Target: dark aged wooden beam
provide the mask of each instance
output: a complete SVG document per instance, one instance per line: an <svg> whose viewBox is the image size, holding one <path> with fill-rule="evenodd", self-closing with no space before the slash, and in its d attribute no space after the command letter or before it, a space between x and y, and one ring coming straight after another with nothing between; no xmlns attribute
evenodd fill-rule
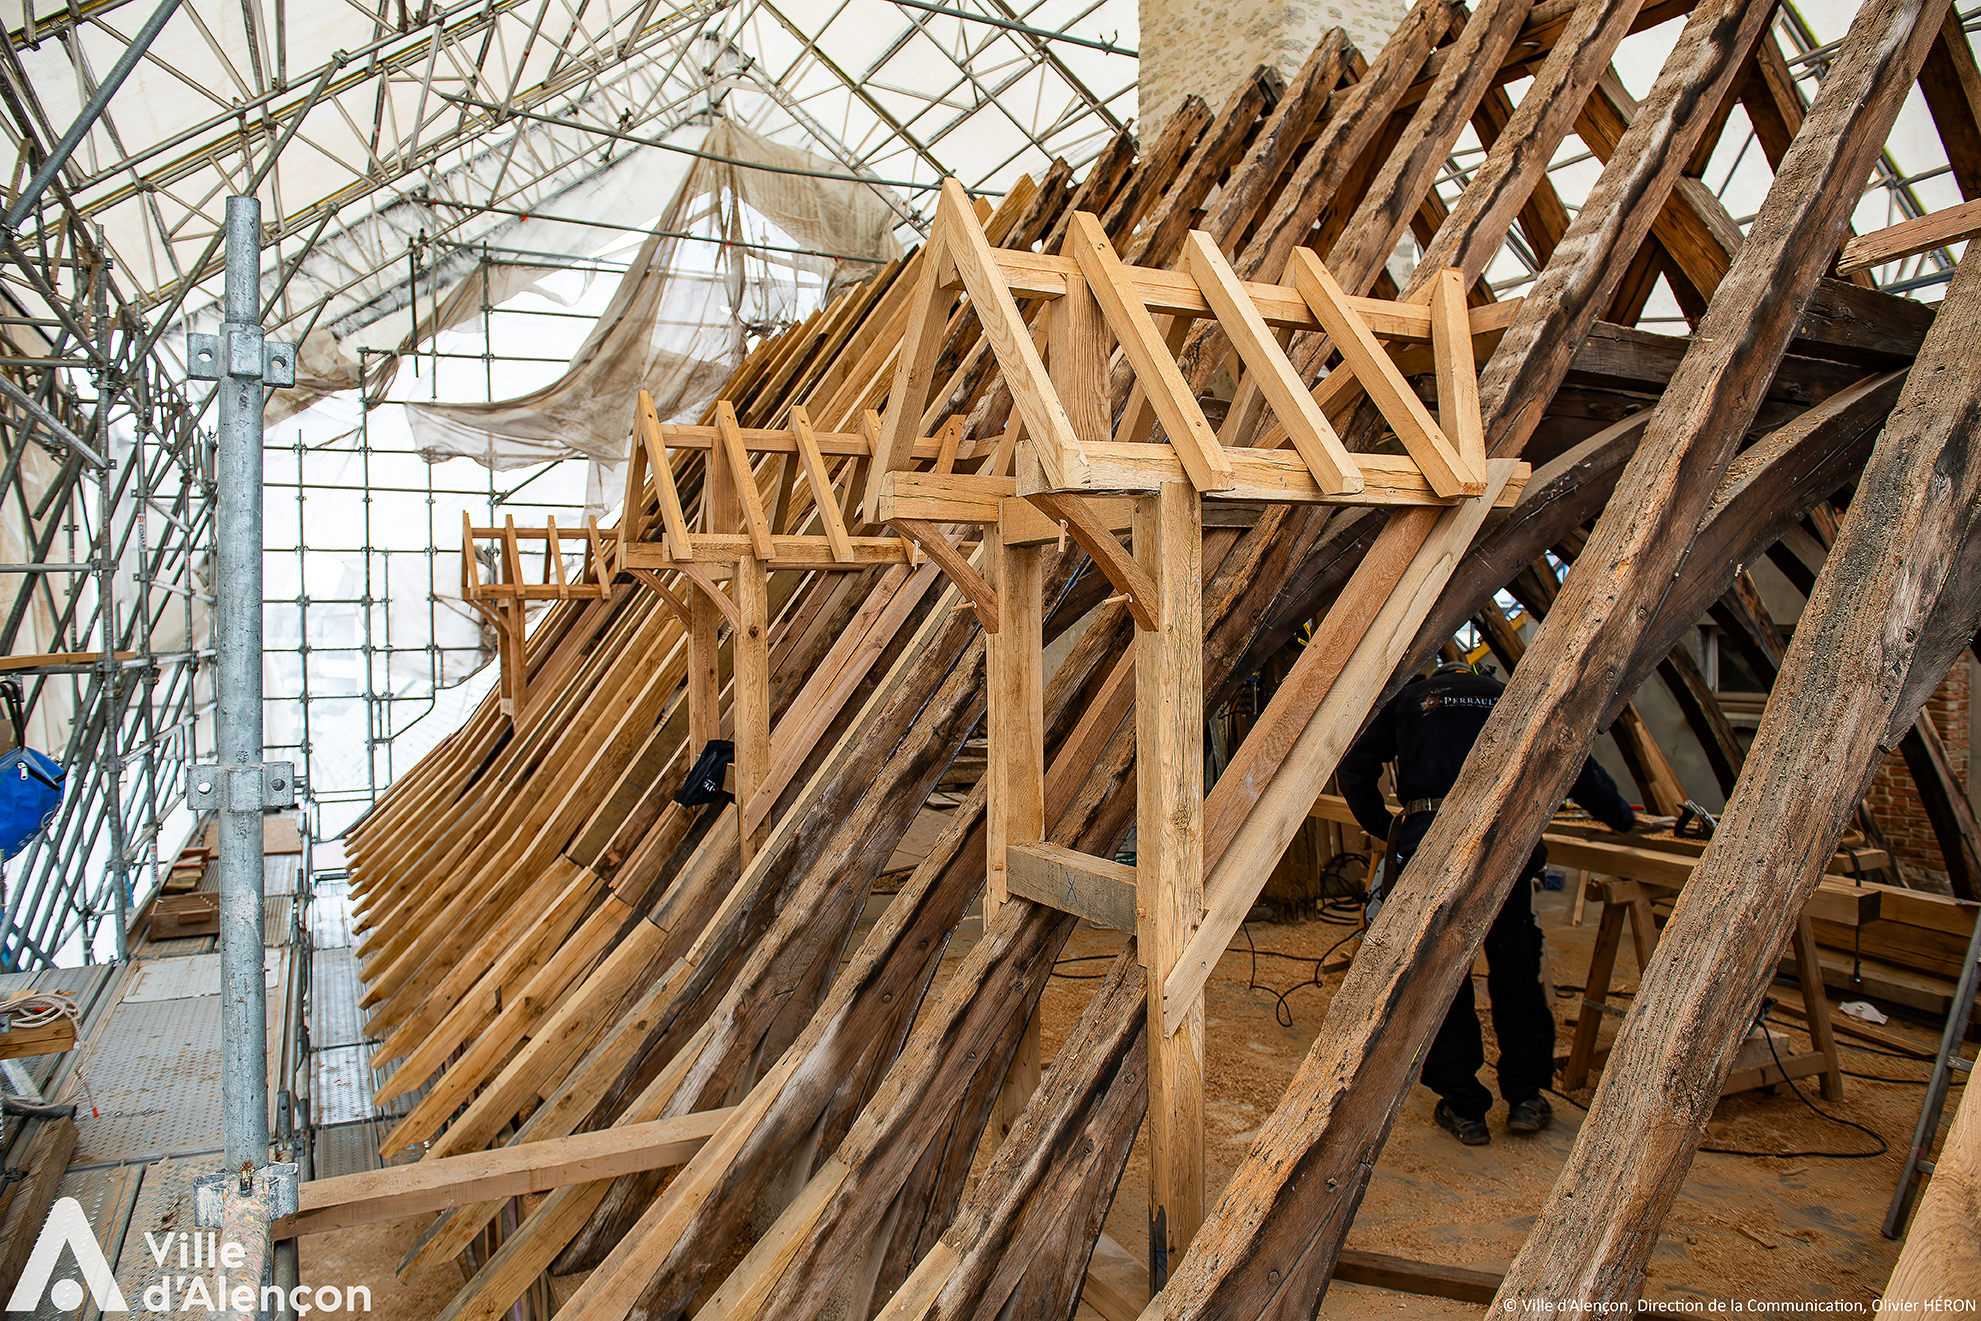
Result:
<svg viewBox="0 0 1981 1321"><path fill-rule="evenodd" d="M1937 325L1860 482L1838 539L1798 625L1779 686L1750 752L1745 775L1669 921L1553 1196L1501 1288L1501 1305L1537 1298L1619 1303L1637 1296L1647 1261L1742 1037L1799 914L1873 774L1981 620L1981 585L1968 578L1981 498L1981 458L1965 441L1981 412L1981 371L1968 348L1981 328L1981 264L1963 263L1940 313Z"/></svg>
<svg viewBox="0 0 1981 1321"><path fill-rule="evenodd" d="M1166 1313L1173 1319L1233 1315L1312 1315L1397 1110L1460 977L1597 731L1596 720L1665 594L1689 541L1671 530L1698 526L1847 222L1851 207L1916 72L1944 3L1883 0L1864 7L1646 435L1576 572L1497 708L1431 832L1375 922L1311 1052L1170 1285ZM1628 135L1665 119L1680 97L1716 109L1753 40L1740 15L1700 6L1659 82L1611 161L1628 160ZM1738 53L1701 61L1713 75L1694 83L1692 60L1716 47ZM1522 431L1518 415L1491 421L1493 441ZM1498 823L1483 839L1471 827L1481 819Z"/></svg>

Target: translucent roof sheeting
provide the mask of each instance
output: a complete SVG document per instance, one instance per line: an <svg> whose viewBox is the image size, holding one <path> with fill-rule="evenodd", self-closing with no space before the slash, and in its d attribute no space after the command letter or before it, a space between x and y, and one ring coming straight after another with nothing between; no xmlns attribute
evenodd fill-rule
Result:
<svg viewBox="0 0 1981 1321"><path fill-rule="evenodd" d="M407 281L409 244L444 261L452 248L499 238L534 210L586 209L587 188L638 145L725 114L764 136L836 160L847 172L892 183L905 238L927 223L935 185L945 173L994 191L1060 155L1079 165L1134 115L1134 58L1017 29L1062 29L1132 53L1133 0L1051 0L1021 11L999 0L959 0L984 22L883 0L744 0L669 6L656 0L472 0L442 4L184 0L78 151L64 180L78 208L102 227L125 280L154 309L192 283L187 312L215 299L218 252L208 254L227 197L258 177L272 284L301 259L271 318L270 331L297 339L321 321L347 331L396 309L393 287ZM18 31L20 69L51 140L66 127L152 9L149 0L118 0L70 9L41 0L33 39Z"/></svg>

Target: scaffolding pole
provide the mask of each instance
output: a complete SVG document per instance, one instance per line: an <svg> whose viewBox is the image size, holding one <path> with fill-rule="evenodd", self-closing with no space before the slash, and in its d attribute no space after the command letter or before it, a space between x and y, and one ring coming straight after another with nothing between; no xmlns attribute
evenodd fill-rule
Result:
<svg viewBox="0 0 1981 1321"><path fill-rule="evenodd" d="M263 941L263 812L294 802L293 766L263 760L262 660L263 554L263 404L268 386L294 384L294 349L264 340L259 299L259 200L237 196L228 198L224 320L217 335L189 335L189 362L194 376L218 381L216 599L213 632L217 653L216 766L194 767L188 803L217 813L220 947L223 993L222 1085L226 1163L244 1179L268 1162L267 1042Z"/></svg>

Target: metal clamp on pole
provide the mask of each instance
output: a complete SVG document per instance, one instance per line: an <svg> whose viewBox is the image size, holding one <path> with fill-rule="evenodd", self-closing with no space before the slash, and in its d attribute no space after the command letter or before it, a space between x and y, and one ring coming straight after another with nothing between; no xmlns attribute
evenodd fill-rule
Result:
<svg viewBox="0 0 1981 1321"><path fill-rule="evenodd" d="M215 539L216 764L193 767L188 780L189 806L218 813L218 878L222 983L222 1105L227 1174L215 1177L214 1195L201 1187L198 1223L223 1229L223 1245L238 1243L255 1265L236 1266L257 1289L269 1272L272 1218L296 1206L296 1165L270 1165L263 933L264 887L263 812L295 803L294 764L263 761L263 408L268 387L294 384L294 346L267 341L260 322L260 207L253 196L227 200L224 320L217 335L189 335L189 363L194 377L218 382Z"/></svg>
<svg viewBox="0 0 1981 1321"><path fill-rule="evenodd" d="M189 768L186 795L188 808L192 810L258 814L295 807L296 801L296 781L293 762L279 761L230 766L207 762Z"/></svg>

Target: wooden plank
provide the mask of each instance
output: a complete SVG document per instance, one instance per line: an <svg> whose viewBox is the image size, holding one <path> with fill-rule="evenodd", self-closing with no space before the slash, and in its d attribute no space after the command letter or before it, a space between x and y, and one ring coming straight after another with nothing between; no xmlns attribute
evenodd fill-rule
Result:
<svg viewBox="0 0 1981 1321"><path fill-rule="evenodd" d="M1924 1315L1945 1306L1948 1300L1981 1298L1981 1223L1972 1210L1981 1198L1981 1098L1981 1087L1965 1087L1944 1142L1934 1158L1934 1170L1915 1212L1882 1297L1884 1313Z"/></svg>
<svg viewBox="0 0 1981 1321"><path fill-rule="evenodd" d="M20 1058L64 1053L74 1048L76 1040L76 1021L64 1016L42 1025L16 1028L0 1033L0 1059Z"/></svg>
<svg viewBox="0 0 1981 1321"><path fill-rule="evenodd" d="M1228 460L1143 303L1134 294L1131 279L1095 217L1076 212L1066 241L1103 313L1196 490L1227 490L1232 485Z"/></svg>
<svg viewBox="0 0 1981 1321"><path fill-rule="evenodd" d="M615 1178L623 1174L685 1164L730 1117L729 1109L714 1109L679 1117L613 1127L559 1138L305 1182L300 1187L298 1212L275 1221L274 1236L279 1240L441 1211L477 1202L541 1192L567 1185Z"/></svg>
<svg viewBox="0 0 1981 1321"><path fill-rule="evenodd" d="M1334 1278L1345 1282L1422 1296L1437 1297L1475 1304L1490 1303L1497 1292L1503 1277L1500 1272L1416 1261L1392 1255L1345 1247L1341 1254Z"/></svg>
<svg viewBox="0 0 1981 1321"><path fill-rule="evenodd" d="M1010 892L1113 929L1133 934L1138 927L1137 869L1050 843L1011 846L1007 851L1007 884Z"/></svg>
<svg viewBox="0 0 1981 1321"><path fill-rule="evenodd" d="M936 227L943 243L949 245L986 337L992 347L1016 409L1050 473L1059 481L1079 483L1084 480L1084 460L1078 435L1051 385L1051 380L997 265L995 254L971 212L960 183L945 179ZM878 501L877 486L869 500Z"/></svg>
<svg viewBox="0 0 1981 1321"><path fill-rule="evenodd" d="M1180 996L1173 1024L1165 1024L1163 986L1197 929L1204 898L1201 499L1186 483L1168 483L1138 502L1133 535L1137 559L1156 587L1151 602L1157 627L1139 632L1136 653L1137 846L1136 885L1141 901L1137 944L1147 952L1149 1079L1150 1214L1164 1259L1156 1265L1158 1279L1186 1252L1204 1215L1204 1015L1202 995Z"/></svg>
<svg viewBox="0 0 1981 1321"><path fill-rule="evenodd" d="M9 1297L18 1283L57 1195L79 1135L73 1119L35 1119L33 1133L15 1137L20 1155L13 1165L24 1173L24 1181L13 1188L0 1223L0 1297Z"/></svg>
<svg viewBox="0 0 1981 1321"><path fill-rule="evenodd" d="M829 545L835 560L849 563L853 558L853 551L816 435L812 429L808 413L804 406L794 404L790 411L793 438Z"/></svg>
<svg viewBox="0 0 1981 1321"><path fill-rule="evenodd" d="M1451 505L1472 496L1441 497L1409 456L1356 453L1365 487L1354 495L1335 495L1324 490L1299 455L1266 449L1233 448L1225 450L1233 475L1233 485L1213 498L1244 501L1369 506ZM1125 442L1112 442L1088 447L1090 490L1113 492L1145 492L1187 474L1180 460L1162 447ZM1527 472L1522 464L1494 501L1510 507L1524 488ZM1028 490L1022 478L1018 493L1029 498L1038 492Z"/></svg>
<svg viewBox="0 0 1981 1321"><path fill-rule="evenodd" d="M1486 458L1478 391L1478 381L1466 307L1466 295L1462 272L1453 268L1440 268L1433 274L1429 304L1433 325L1433 351L1436 362L1440 426L1467 468L1484 473Z"/></svg>
<svg viewBox="0 0 1981 1321"><path fill-rule="evenodd" d="M1975 199L1853 238L1846 243L1837 267L1839 275L1846 275L1954 243L1964 242L1981 232L1981 199Z"/></svg>
<svg viewBox="0 0 1981 1321"><path fill-rule="evenodd" d="M1235 273L1208 235L1195 229L1185 239L1189 273L1195 279L1246 366L1248 374L1286 428L1292 443L1324 491L1336 494L1358 493L1364 485L1355 458L1350 455L1252 303L1244 296Z"/></svg>
<svg viewBox="0 0 1981 1321"><path fill-rule="evenodd" d="M1297 288L1317 314L1350 371L1382 413L1439 497L1476 496L1484 491L1484 473L1471 471L1361 320L1347 304L1345 292L1310 249L1298 249L1293 256L1290 269Z"/></svg>

